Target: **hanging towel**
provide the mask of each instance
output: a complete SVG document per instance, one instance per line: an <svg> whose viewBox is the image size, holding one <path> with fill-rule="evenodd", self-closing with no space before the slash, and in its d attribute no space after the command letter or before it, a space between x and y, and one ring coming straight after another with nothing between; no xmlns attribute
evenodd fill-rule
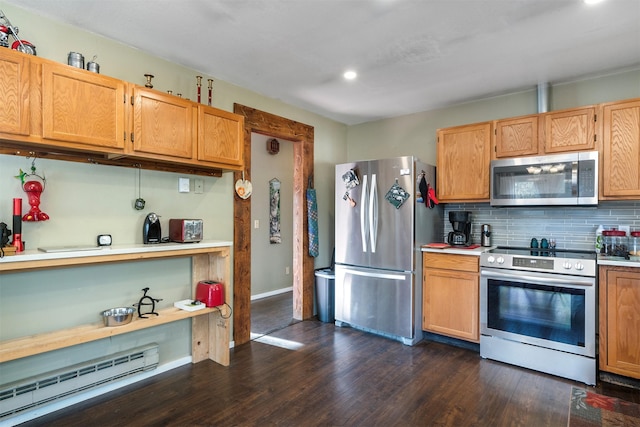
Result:
<svg viewBox="0 0 640 427"><path fill-rule="evenodd" d="M312 176L310 176L308 182L308 187L306 191L308 221L309 256L316 257L319 255L318 228L318 218L317 205L316 192L312 185Z"/></svg>

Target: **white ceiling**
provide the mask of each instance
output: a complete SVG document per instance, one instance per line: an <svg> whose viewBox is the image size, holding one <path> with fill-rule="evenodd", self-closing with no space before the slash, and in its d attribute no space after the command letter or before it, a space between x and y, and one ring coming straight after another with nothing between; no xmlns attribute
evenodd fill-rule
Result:
<svg viewBox="0 0 640 427"><path fill-rule="evenodd" d="M354 124L444 107L449 105L515 91L531 89L540 83L554 84L623 69L640 68L640 0L610 0L594 6L587 6L580 0L54 0L3 0L9 3L118 41L217 78L347 124ZM344 81L341 74L348 69L355 69L360 77L355 81ZM26 28L28 23L12 23Z"/></svg>

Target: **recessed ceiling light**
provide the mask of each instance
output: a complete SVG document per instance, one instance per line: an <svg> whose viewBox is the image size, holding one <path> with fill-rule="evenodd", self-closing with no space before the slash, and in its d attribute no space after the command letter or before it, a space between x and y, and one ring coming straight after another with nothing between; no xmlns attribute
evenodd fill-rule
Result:
<svg viewBox="0 0 640 427"><path fill-rule="evenodd" d="M357 77L357 73L356 72L352 70L347 70L343 75L343 77L347 80L353 80Z"/></svg>
<svg viewBox="0 0 640 427"><path fill-rule="evenodd" d="M589 5L593 5L605 1L603 0L583 0L585 4Z"/></svg>

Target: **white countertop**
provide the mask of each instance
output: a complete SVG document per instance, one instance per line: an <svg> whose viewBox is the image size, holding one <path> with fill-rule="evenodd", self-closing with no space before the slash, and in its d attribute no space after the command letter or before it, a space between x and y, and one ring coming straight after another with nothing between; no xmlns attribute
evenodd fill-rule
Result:
<svg viewBox="0 0 640 427"><path fill-rule="evenodd" d="M420 248L422 252L442 253L481 256L480 254L489 250L497 248L496 246L484 247L480 246L476 248L470 249L466 249L462 247L455 247L451 246L446 248L429 248L424 246Z"/></svg>
<svg viewBox="0 0 640 427"><path fill-rule="evenodd" d="M618 257L608 257L601 255L597 255L597 264L600 265L616 266L625 267L629 267L640 268L640 259L636 260L626 260L622 258ZM638 258L637 256L633 258Z"/></svg>
<svg viewBox="0 0 640 427"><path fill-rule="evenodd" d="M79 250L73 250L58 252L43 252L39 250L27 250L21 253L0 258L0 263L9 263L29 261L51 260L69 258L95 257L111 255L117 255L168 251L222 247L233 246L231 241L209 240L197 243L174 243L174 242L154 244L112 245L114 246L95 247L95 249L87 250L82 246L78 245Z"/></svg>

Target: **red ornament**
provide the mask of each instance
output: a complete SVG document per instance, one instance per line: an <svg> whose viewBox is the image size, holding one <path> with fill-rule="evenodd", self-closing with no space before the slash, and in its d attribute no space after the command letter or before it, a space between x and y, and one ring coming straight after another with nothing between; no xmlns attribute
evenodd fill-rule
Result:
<svg viewBox="0 0 640 427"><path fill-rule="evenodd" d="M28 181L23 184L23 190L27 193L28 197L28 202L31 207L30 211L22 217L22 221L44 221L49 219L49 215L41 211L39 207L40 203L40 196L44 189L44 187L41 182L37 181Z"/></svg>
<svg viewBox="0 0 640 427"><path fill-rule="evenodd" d="M15 177L21 180L23 190L28 194L28 202L31 207L30 211L22 217L22 220L32 222L49 220L49 215L41 211L39 207L41 194L44 190L44 186L46 179L42 176L36 174L35 159L33 159L31 167L31 174L28 174L21 169L19 175Z"/></svg>

